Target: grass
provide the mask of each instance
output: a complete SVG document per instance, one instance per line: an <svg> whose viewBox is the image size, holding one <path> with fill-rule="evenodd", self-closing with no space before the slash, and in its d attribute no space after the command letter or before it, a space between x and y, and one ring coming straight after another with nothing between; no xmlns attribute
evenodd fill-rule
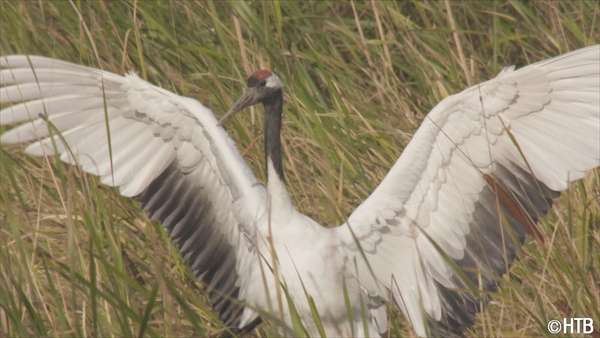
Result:
<svg viewBox="0 0 600 338"><path fill-rule="evenodd" d="M0 19L0 54L34 54L55 57L119 73L135 69L142 78L186 96L195 98L221 116L243 90L246 76L259 68L273 69L284 81L286 98L283 136L285 171L296 208L330 227L341 223L383 178L428 111L445 96L495 76L506 64L521 66L598 42L600 7L596 1L398 2L310 2L268 1L244 2L164 1L2 1ZM133 201L120 197L117 190L99 184L98 180L53 158L32 158L24 156L21 145L0 148L0 263L0 336L212 336L223 327L160 225L149 222ZM528 240L502 284L468 335L472 337L546 336L546 322L567 316L592 318L600 326L600 172L596 170L565 192L539 227L547 240L544 245ZM257 109L228 124L228 130L258 177L264 181L261 116ZM415 337L410 325L399 315L393 314L389 335ZM249 335L259 337L276 335L274 328L265 323Z"/></svg>

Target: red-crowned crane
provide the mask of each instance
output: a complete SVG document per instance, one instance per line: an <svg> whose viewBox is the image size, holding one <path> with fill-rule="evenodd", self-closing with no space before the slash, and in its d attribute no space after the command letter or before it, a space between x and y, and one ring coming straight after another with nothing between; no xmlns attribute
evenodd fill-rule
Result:
<svg viewBox="0 0 600 338"><path fill-rule="evenodd" d="M507 68L495 78L444 99L427 116L406 149L374 192L337 228L324 228L294 208L284 181L280 137L284 86L276 75L263 69L248 78L248 89L218 123L212 112L195 100L182 97L145 82L132 73L124 76L39 56L7 56L1 58L1 103L17 103L0 110L1 124L22 124L1 135L2 144L35 141L25 151L36 156L53 154L55 143L61 159L100 177L104 184L119 187L122 195L136 199L151 219L161 223L197 278L206 285L214 310L231 330L250 328L260 320L257 309L284 321L276 324L282 334L291 334L290 309L283 291L284 287L310 335L320 335L306 295L310 295L327 336L377 336L388 328L383 302L390 302L407 316L418 335L460 336L473 321L483 296L474 290L496 290L498 279L506 270L528 233L536 234L534 223L548 211L554 198L573 180L582 178L590 169L600 166L600 46L591 46L519 69ZM260 184L221 124L245 107L262 103L265 109L265 145L267 188ZM50 131L40 113L52 122L67 143ZM110 148L108 144L107 123L110 129Z"/></svg>

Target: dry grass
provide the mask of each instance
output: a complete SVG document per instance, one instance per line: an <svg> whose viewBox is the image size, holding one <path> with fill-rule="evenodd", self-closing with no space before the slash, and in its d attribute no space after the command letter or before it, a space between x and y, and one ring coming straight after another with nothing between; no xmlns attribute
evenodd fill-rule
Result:
<svg viewBox="0 0 600 338"><path fill-rule="evenodd" d="M599 42L599 5L596 1L415 2L304 2L270 1L258 2L2 1L0 19L1 55L23 53L51 56L120 73L132 69L151 82L202 102L220 116L244 88L244 79L253 69L268 68L275 70L286 86L284 133L285 169L293 198L298 209L325 225L336 226L374 189L400 153L427 112L443 97L494 76L505 64L520 66ZM150 223L135 204L76 168L65 166L54 158L26 158L20 146L1 148L0 233L0 336L211 336L222 327L176 250L170 245L160 225ZM562 195L555 208L539 225L547 244L528 241L499 289L468 336L547 336L546 322L566 316L555 302L569 303L573 317L591 317L600 324L600 174L597 169ZM227 128L259 178L264 178L260 115L258 110L234 120ZM412 329L401 316L394 316L390 336L414 336ZM251 336L272 336L276 333L270 325L261 325Z"/></svg>

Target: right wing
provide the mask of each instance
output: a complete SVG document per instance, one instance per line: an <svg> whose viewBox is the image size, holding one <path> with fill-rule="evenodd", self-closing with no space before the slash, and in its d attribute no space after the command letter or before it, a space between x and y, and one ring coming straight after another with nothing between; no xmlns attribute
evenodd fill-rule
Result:
<svg viewBox="0 0 600 338"><path fill-rule="evenodd" d="M578 50L516 70L506 69L495 78L444 99L427 116L398 160L374 192L350 215L346 224L332 230L343 242L348 256L357 262L349 268L369 293L390 301L405 313L419 336L438 333L442 336L461 336L465 328L473 324L475 316L488 291L495 290L500 276L505 273L528 232L537 235L535 222L547 213L559 192L567 188L569 181L582 178L587 171L600 166L600 45Z"/></svg>
<svg viewBox="0 0 600 338"><path fill-rule="evenodd" d="M134 198L153 220L161 223L197 278L205 284L215 311L228 327L243 327L258 319L254 310L240 306L236 299L252 303L251 295L245 294L246 286L250 283L248 271L255 263L254 247L249 238L253 238L256 221L265 209L266 189L259 182L224 129L217 126L217 121L211 111L195 100L179 96L144 81L132 73L123 77L109 72L43 57L17 55L0 57L0 104L16 103L0 111L0 124L21 124L3 134L0 141L5 144L35 141L26 148L28 155L53 155L55 146L64 162L80 165L87 172L100 176L102 183L119 187L122 195Z"/></svg>

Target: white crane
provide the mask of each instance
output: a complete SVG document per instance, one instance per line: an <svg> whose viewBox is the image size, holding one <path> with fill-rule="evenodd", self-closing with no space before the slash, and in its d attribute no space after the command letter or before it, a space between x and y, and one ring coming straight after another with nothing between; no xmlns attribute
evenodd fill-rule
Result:
<svg viewBox="0 0 600 338"><path fill-rule="evenodd" d="M0 110L0 124L22 124L1 135L4 144L32 141L25 152L37 156L53 154L55 144L62 160L101 177L102 183L119 187L122 195L134 198L152 219L161 223L197 278L205 284L215 311L229 329L249 329L259 321L259 312L270 314L283 335L291 332L292 325L284 287L311 337L319 335L319 327L312 314L309 299L313 301L327 336L377 336L388 328L383 302L390 302L407 316L418 335L460 335L473 321L482 297L474 290L496 290L498 277L505 273L528 232L536 235L535 222L549 210L553 199L572 181L583 177L588 170L600 166L600 46L591 46L519 69L507 68L495 78L444 99L427 116L406 149L374 192L338 228L326 229L294 208L284 181L280 142L283 96L283 84L275 74L262 69L248 79L248 89L218 123L212 112L200 103L149 84L132 73L122 76L41 56L1 56L1 103L16 103ZM245 107L260 103L265 107L265 144L267 188L260 184L221 124Z"/></svg>

